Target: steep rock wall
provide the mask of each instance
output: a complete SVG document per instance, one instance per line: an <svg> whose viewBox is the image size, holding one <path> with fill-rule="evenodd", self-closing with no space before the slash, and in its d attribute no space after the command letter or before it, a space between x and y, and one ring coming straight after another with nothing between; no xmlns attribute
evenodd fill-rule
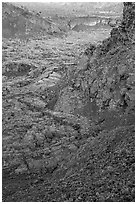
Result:
<svg viewBox="0 0 137 204"><path fill-rule="evenodd" d="M81 70L77 69L74 75L73 79L71 79L71 85L69 89L64 89L60 95L60 98L55 108L56 111L60 111L71 112L78 114L84 113L85 116L87 111L91 118L94 119L94 115L99 115L101 111L117 111L119 110L124 111L134 106L134 64L135 60L134 51L134 34L135 22L134 15L135 3L124 3L123 16L122 22L118 28L113 28L111 32L111 37L103 41L101 45L97 46L95 50L92 55L92 49L88 48L88 52L89 53L85 52L86 65ZM75 102L72 106L72 97Z"/></svg>

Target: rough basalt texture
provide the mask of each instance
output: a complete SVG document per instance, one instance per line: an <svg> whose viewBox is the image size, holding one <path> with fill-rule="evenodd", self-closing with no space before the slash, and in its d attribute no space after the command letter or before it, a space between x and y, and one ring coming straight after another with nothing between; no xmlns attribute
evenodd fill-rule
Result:
<svg viewBox="0 0 137 204"><path fill-rule="evenodd" d="M36 63L34 67L28 74L28 85L20 83L20 77L13 80L5 81L10 75L4 76L3 97L3 168L4 170L3 201L23 202L42 201L48 202L52 201L61 202L65 201L72 202L131 202L135 201L134 166L134 133L135 106L134 102L135 92L135 55L134 34L135 22L134 15L135 3L124 3L123 16L123 21L119 27L112 29L110 37L95 47L90 45L82 56L78 63L71 67L67 74L67 80L63 82L64 79L58 69L56 73L48 73L42 61L42 65L39 70ZM21 62L17 61L18 66L14 71L20 74L19 69ZM8 63L4 63L4 67L9 67ZM52 101L53 96L56 92L55 100ZM66 54L62 60L66 61ZM16 83L19 83L19 87L16 87ZM45 54L51 56L49 52ZM39 55L36 54L36 59Z"/></svg>
<svg viewBox="0 0 137 204"><path fill-rule="evenodd" d="M67 89L61 95L61 105L59 101L56 106L56 110L67 110L65 107L67 102L69 104L67 97L70 99L70 103L72 102L71 98L74 98L75 101L79 100L78 104L82 104L80 109L80 107L76 105L71 105L70 107L77 112L76 109L81 110L86 107L88 102L89 110L95 111L95 105L97 106L96 109L97 111L106 109L108 110L125 109L129 106L134 104L134 85L135 81L134 76L135 67L134 44L134 30L135 26L134 13L134 3L125 3L123 11L123 20L120 26L111 30L111 37L102 42L102 45L97 46L96 50L91 54L87 55L86 51L82 59L83 65L80 69L76 70L75 76L72 80L72 86L71 90L72 94L68 96L67 92L69 93ZM78 95L80 95L82 99L78 99ZM64 100L64 106L62 105ZM68 113L70 110L68 107Z"/></svg>
<svg viewBox="0 0 137 204"><path fill-rule="evenodd" d="M124 3L123 18L122 24L121 26L123 30L125 30L129 38L134 41L135 37L135 2L126 2L128 3Z"/></svg>
<svg viewBox="0 0 137 204"><path fill-rule="evenodd" d="M69 75L73 73L77 66L76 60L81 52L86 48L82 48L83 44L68 42L74 40L68 38L66 39L52 39L47 41L43 40L31 40L26 43L18 40L3 40L3 74L2 78L3 84L3 160L3 167L4 171L10 170L10 173L39 172L46 172L55 162L59 167L64 159L65 162L69 157L69 155L75 154L81 143L84 137L89 137L89 134L92 130L96 135L97 128L91 127L90 122L86 117L74 115L70 111L70 114L63 112L55 111L55 107L60 94L69 83Z"/></svg>

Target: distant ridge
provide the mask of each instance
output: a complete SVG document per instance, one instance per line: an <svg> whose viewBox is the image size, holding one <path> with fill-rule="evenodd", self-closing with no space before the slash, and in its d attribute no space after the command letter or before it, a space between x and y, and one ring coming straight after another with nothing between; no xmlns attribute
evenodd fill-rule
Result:
<svg viewBox="0 0 137 204"><path fill-rule="evenodd" d="M41 14L35 13L34 13L23 7L21 7L15 6L9 3L2 3L2 36L5 38L23 38L36 36L40 34L45 35L50 34L56 32L60 32L60 30L58 26L49 19L44 18L39 15Z"/></svg>
<svg viewBox="0 0 137 204"><path fill-rule="evenodd" d="M107 15L114 16L116 15L121 16L122 14L123 5L122 2L106 2L108 3L102 2L14 2L14 4L20 6L24 6L27 8L36 12L41 12L41 15L47 17L52 16L50 17L61 16L65 17L80 16L84 16L96 14L101 14L101 16L103 11L103 15Z"/></svg>

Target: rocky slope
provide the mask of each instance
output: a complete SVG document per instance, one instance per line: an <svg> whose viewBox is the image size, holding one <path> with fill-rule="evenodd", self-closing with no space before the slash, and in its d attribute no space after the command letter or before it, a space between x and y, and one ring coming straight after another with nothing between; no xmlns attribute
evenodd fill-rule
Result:
<svg viewBox="0 0 137 204"><path fill-rule="evenodd" d="M113 26L117 24L122 15L122 10L123 6L122 3L99 3L101 4L95 3L79 3L71 3L54 3L48 3L22 2L12 2L13 5L18 6L18 11L22 10L21 14L26 13L32 14L28 16L33 19L30 21L34 23L34 18L37 25L42 32L42 27L50 33L60 33L61 31L66 33L67 32L71 29L76 26L76 27L81 25L81 24L86 27L83 28L79 28L79 30L91 30L89 31L96 29L91 25L96 25L97 23L97 27L101 27L105 29L106 25L111 26ZM34 25L30 25L30 23L26 23L31 27L35 27ZM77 28L73 30L77 31ZM40 24L40 28L38 24ZM12 8L14 10L15 10L15 6L14 9ZM29 13L28 11L29 8Z"/></svg>
<svg viewBox="0 0 137 204"><path fill-rule="evenodd" d="M17 39L7 41L5 38L3 41L3 157L4 169L12 169L16 170L19 166L24 164L22 157L22 147L24 152L29 147L26 145L28 136L34 131L35 127L40 125L43 131L49 131L43 134L55 135L53 137L49 138L43 135L42 143L46 145L50 149L52 140L55 145L63 138L69 141L67 137L75 132L77 136L76 126L80 121L80 119L72 115L66 115L58 112L54 112L54 108L59 96L60 91L67 86L74 71L77 67L77 60L80 54L84 52L85 48L91 39L93 42L93 35L86 34L87 38L83 40L83 34L76 35L76 33L72 33L68 37L60 38L53 38L46 40L42 38L37 40L30 40L26 43ZM98 42L98 38L103 39L110 34L108 31L100 31L94 35L94 42ZM39 134L39 130L37 129L32 137L31 143L34 143L35 133ZM56 137L56 131L57 133L62 135L61 138ZM59 127L61 122L63 127ZM35 154L38 149L34 149ZM67 123L69 127L65 127ZM38 150L42 150L40 146ZM86 117L82 123L85 121L86 121ZM46 125L41 126L42 123ZM31 153L29 157L29 160L31 157ZM55 133L49 133L54 131ZM42 158L44 155L42 152Z"/></svg>
<svg viewBox="0 0 137 204"><path fill-rule="evenodd" d="M22 7L20 8L9 3L4 3L3 1L2 6L2 36L6 38L19 38L24 39L32 37L37 37L40 35L46 35L56 33L61 33L61 29L57 25L47 18L42 18L39 13L29 11L28 9Z"/></svg>
<svg viewBox="0 0 137 204"><path fill-rule="evenodd" d="M86 105L87 101L90 103L92 109L92 105L96 106L97 112L103 110L116 110L119 108L128 110L126 109L132 105L130 104L134 104L134 60L135 62L134 53L134 13L129 12L125 16L127 4L126 6L125 4L122 24L118 28L114 28L111 32L111 37L103 41L101 45L97 46L94 52L92 46L87 49L81 60L81 63L83 60L86 66L84 66L79 63L79 66L72 81L73 87L73 93L79 95L85 94L83 106ZM64 106L62 105L63 97L67 97L68 88L66 91L64 90L60 98L61 104L58 102L56 106L56 110L62 110ZM130 5L127 9L133 9ZM66 107L66 99L64 104ZM72 109L75 108L71 105ZM77 100L77 96L74 98ZM74 107L77 109L79 107ZM132 20L128 19L132 18Z"/></svg>
<svg viewBox="0 0 137 204"><path fill-rule="evenodd" d="M120 26L111 30L111 36L98 45L90 45L76 64L75 58L72 65L72 59L70 72L68 68L67 76L62 73L59 67L51 71L45 68L44 62L41 62L41 68L36 64L27 65L28 74L25 67L20 60L13 64L4 62L3 76L3 201L66 201L72 202L77 201L83 202L86 201L92 202L97 201L129 202L135 200L134 175L134 102L135 86L134 82L135 70L134 65L135 61L134 54L134 30L135 20L134 15L135 3L124 3L123 16L123 20ZM69 56L67 51L63 58L65 63L66 57ZM11 68L14 72L14 76L11 80ZM22 74L26 73L24 85ZM36 52L31 57L39 56ZM69 61L67 58L67 67L70 66ZM16 81L13 80L16 74ZM50 53L46 53L50 58ZM15 81L19 86L15 86Z"/></svg>

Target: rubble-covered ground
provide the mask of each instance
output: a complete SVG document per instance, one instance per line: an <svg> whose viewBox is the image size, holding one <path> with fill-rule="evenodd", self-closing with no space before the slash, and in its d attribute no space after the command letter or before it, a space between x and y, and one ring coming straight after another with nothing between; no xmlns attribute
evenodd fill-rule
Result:
<svg viewBox="0 0 137 204"><path fill-rule="evenodd" d="M3 39L3 75L2 79L3 87L3 117L3 201L12 202L30 202L34 201L38 202L42 201L47 202L53 201L64 202L82 202L86 201L91 202L130 202L135 200L134 171L134 84L134 64L135 60L134 55L134 4L127 3L124 8L123 23L121 27L111 30L111 37L109 37L110 31L101 29L91 33L85 32L71 32L62 37L32 39L25 41Z"/></svg>

